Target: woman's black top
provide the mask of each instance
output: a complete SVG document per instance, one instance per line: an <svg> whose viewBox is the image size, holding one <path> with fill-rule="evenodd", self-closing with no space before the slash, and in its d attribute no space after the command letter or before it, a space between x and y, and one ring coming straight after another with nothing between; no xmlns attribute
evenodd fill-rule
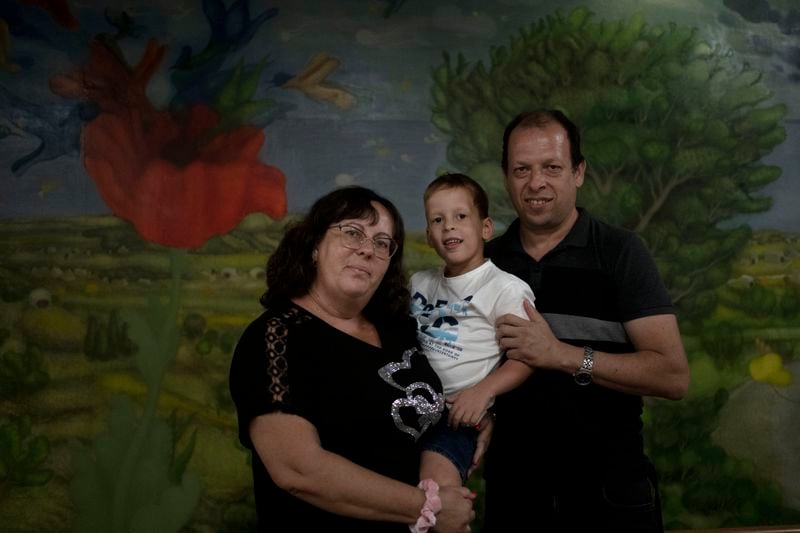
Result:
<svg viewBox="0 0 800 533"><path fill-rule="evenodd" d="M399 324L377 325L382 347L378 348L338 330L290 301L274 304L248 326L236 346L230 372L230 390L237 409L240 442L253 451L248 427L255 417L279 411L304 417L316 428L323 448L375 472L414 485L418 482L420 449L417 444L420 435L441 420L444 407L441 383L416 344L415 323L410 319ZM256 452L251 456L259 531L280 532L298 531L399 532L409 530L405 524L364 521L336 515L310 505L276 486Z"/></svg>

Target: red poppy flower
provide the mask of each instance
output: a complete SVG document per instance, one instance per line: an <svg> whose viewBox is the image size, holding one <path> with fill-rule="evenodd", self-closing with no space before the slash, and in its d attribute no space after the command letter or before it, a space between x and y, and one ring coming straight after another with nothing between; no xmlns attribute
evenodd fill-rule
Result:
<svg viewBox="0 0 800 533"><path fill-rule="evenodd" d="M47 12L53 19L56 22L63 27L72 30L78 28L79 24L78 20L74 17L66 0L23 0L23 3L39 7Z"/></svg>
<svg viewBox="0 0 800 533"><path fill-rule="evenodd" d="M102 197L117 216L132 222L142 237L149 241L172 247L191 248L201 246L209 237L230 232L247 213L262 212L275 219L286 215L285 177L279 169L261 163L257 157L265 138L262 130L248 126L213 135L209 141L203 142L219 121L216 112L205 106L194 106L180 122L168 113L157 113L153 122L146 124L138 113L131 111L126 117L116 113L103 113L85 126L83 135L84 165L97 185Z"/></svg>
<svg viewBox="0 0 800 533"><path fill-rule="evenodd" d="M286 215L285 177L278 168L264 164L258 158L264 140L263 130L250 126L242 126L226 131L219 130L220 118L216 111L206 105L197 105L180 114L156 110L146 97L145 86L164 55L164 49L151 41L138 65L131 69L105 44L97 40L92 43L90 60L87 66L68 75L56 76L51 81L51 89L65 97L90 99L99 105L101 113L84 126L82 137L83 159L85 167L114 214L133 223L139 233L146 240L167 246L182 248L200 247L209 237L229 232L249 213L262 212L275 219Z"/></svg>

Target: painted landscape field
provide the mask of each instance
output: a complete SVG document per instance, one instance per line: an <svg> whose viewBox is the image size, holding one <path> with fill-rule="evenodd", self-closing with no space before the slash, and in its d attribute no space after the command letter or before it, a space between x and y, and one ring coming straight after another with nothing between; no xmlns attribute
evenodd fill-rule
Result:
<svg viewBox="0 0 800 533"><path fill-rule="evenodd" d="M111 217L3 221L0 225L0 520L4 531L115 531L130 526L175 531L248 531L255 523L248 455L237 441L234 410L228 392L227 374L232 349L244 326L260 312L258 300L265 287L265 261L288 225L253 214L229 234L211 239L200 249L180 254L180 276L174 278L174 251L144 242L127 223ZM646 424L649 451L662 475L665 515L669 527L698 527L800 521L800 483L783 475L800 469L796 428L800 422L798 379L800 352L800 246L796 235L758 231L734 263L731 278L717 289L717 311L699 323L681 323L693 373L691 393L682 403L647 401ZM406 244L406 267L412 271L438 263L421 234L413 234ZM760 417L751 416L753 404L761 406Z"/></svg>

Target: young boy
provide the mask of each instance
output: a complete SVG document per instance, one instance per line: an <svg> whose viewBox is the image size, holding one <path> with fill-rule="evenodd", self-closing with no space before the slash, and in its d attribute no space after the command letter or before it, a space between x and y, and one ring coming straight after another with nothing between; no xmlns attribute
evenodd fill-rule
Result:
<svg viewBox="0 0 800 533"><path fill-rule="evenodd" d="M521 362L508 360L500 364L502 354L495 336L495 319L510 312L526 318L522 300L535 301L528 283L501 270L483 255L484 242L492 237L493 223L488 214L488 198L482 186L464 174L445 174L431 181L424 194L427 241L444 261L444 267L414 273L411 279L411 311L417 322L420 345L442 381L450 413L448 427L430 436L423 444L421 479L432 478L441 485L461 485L468 477L476 446L477 426L496 396L514 388L528 378L533 369Z"/></svg>

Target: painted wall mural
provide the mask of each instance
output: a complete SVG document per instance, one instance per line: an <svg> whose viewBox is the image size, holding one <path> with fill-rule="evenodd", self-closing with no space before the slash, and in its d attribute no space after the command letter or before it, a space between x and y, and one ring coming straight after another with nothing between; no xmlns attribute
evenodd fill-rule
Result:
<svg viewBox="0 0 800 533"><path fill-rule="evenodd" d="M422 190L442 170L464 171L480 180L490 193L493 215L501 229L514 217L502 186L499 160L503 125L520 110L543 106L563 108L582 128L589 168L578 202L608 221L637 230L653 253L679 311L693 378L689 396L681 402L646 401L646 445L661 475L665 521L672 530L800 522L800 150L800 7L792 0L657 0L585 1L517 0L423 2L418 0L216 0L132 1L2 0L0 11L0 517L3 531L249 531L255 523L248 455L238 443L226 376L232 348L244 326L258 313L266 260L294 215L331 188L355 183L378 189L398 204L410 229L407 267L413 271L438 262L423 239Z"/></svg>

